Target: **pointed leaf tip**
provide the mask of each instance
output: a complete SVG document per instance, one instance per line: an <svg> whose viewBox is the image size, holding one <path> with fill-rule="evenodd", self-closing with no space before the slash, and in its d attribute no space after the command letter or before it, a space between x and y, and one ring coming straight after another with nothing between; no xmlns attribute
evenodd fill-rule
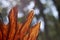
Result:
<svg viewBox="0 0 60 40"><path fill-rule="evenodd" d="M26 20L23 26L22 27L21 31L20 32L20 38L22 39L24 35L25 35L28 30L32 20L34 15L33 16L33 11L31 11L28 15Z"/></svg>
<svg viewBox="0 0 60 40"><path fill-rule="evenodd" d="M39 31L40 27L40 23L38 23L32 27L30 31L30 35L29 40L35 40L35 38L37 38Z"/></svg>

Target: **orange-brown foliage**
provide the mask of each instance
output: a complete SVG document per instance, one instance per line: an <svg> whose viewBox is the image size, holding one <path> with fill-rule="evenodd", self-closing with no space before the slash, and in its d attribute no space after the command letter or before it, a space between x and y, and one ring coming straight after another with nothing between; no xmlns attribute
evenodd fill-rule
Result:
<svg viewBox="0 0 60 40"><path fill-rule="evenodd" d="M28 14L26 21L23 23L18 23L17 20L17 14L18 12L17 7L13 7L10 12L8 16L9 18L9 22L6 26L3 22L0 21L0 40L36 40L37 37L39 32L40 24L40 23L35 24L33 27L30 27L31 22L34 16L33 12L34 13L33 11L29 12L29 16Z"/></svg>

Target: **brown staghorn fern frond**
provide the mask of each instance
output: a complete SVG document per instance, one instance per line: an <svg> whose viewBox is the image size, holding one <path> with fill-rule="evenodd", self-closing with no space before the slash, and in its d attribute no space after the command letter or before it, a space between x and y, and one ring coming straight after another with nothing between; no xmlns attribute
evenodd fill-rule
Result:
<svg viewBox="0 0 60 40"><path fill-rule="evenodd" d="M27 18L24 23L18 23L17 20L17 16L18 12L17 7L13 7L10 12L8 18L9 16L9 22L6 26L3 22L0 21L0 40L37 40L38 32L39 34L40 23L35 24L33 27L30 27L30 25L34 16L34 14L32 13L34 13L32 9L31 13L30 11L27 17L25 18Z"/></svg>
<svg viewBox="0 0 60 40"><path fill-rule="evenodd" d="M7 39L8 38L7 40L13 40L15 35L17 24L17 16L18 10L17 12L17 7L16 7L12 8L12 10L10 11L9 18L9 26L8 35Z"/></svg>

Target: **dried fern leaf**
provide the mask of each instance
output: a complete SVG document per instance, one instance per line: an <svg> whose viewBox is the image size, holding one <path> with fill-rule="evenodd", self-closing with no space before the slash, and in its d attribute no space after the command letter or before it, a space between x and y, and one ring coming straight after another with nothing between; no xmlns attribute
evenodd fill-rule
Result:
<svg viewBox="0 0 60 40"><path fill-rule="evenodd" d="M3 29L2 27L3 35L3 40L6 40L7 35L8 31L8 25L3 24Z"/></svg>
<svg viewBox="0 0 60 40"><path fill-rule="evenodd" d="M28 40L29 34L28 32L23 38L23 40Z"/></svg>
<svg viewBox="0 0 60 40"><path fill-rule="evenodd" d="M2 40L2 33L0 29L0 40Z"/></svg>
<svg viewBox="0 0 60 40"><path fill-rule="evenodd" d="M29 14L29 16L28 16L26 21L22 27L20 33L20 40L22 40L24 35L25 35L27 31L29 28L31 22L34 15L32 14L35 12L31 11Z"/></svg>
<svg viewBox="0 0 60 40"><path fill-rule="evenodd" d="M13 7L10 12L8 18L9 16L9 24L5 25L0 19L0 40L36 40L37 37L39 32L40 24L41 23L38 23L32 27L30 27L30 25L34 15L33 12L34 14L33 10L29 12L29 13L25 22L23 23L18 23L17 20L17 14L18 12L17 7Z"/></svg>
<svg viewBox="0 0 60 40"><path fill-rule="evenodd" d="M16 7L12 8L9 14L9 31L8 36L8 40L13 40L16 30L17 24L17 12L18 12Z"/></svg>
<svg viewBox="0 0 60 40"><path fill-rule="evenodd" d="M17 25L17 30L14 40L18 40L19 38L19 30L20 30L22 26L22 22L21 25L19 22Z"/></svg>
<svg viewBox="0 0 60 40"><path fill-rule="evenodd" d="M30 32L30 36L28 40L35 40L35 38L37 38L39 31L40 27L40 23L38 23L32 28L31 28Z"/></svg>

